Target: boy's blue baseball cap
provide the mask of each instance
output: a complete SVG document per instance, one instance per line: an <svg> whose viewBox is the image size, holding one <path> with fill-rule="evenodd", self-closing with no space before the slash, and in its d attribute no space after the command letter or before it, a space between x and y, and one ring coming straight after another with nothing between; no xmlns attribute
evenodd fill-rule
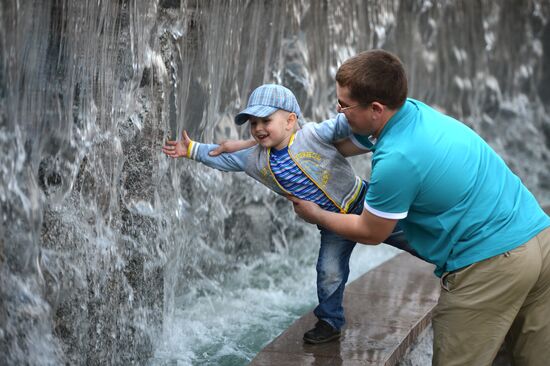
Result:
<svg viewBox="0 0 550 366"><path fill-rule="evenodd" d="M280 85L272 84L265 84L255 89L250 96L248 101L247 108L242 111L235 116L235 122L237 125L241 125L246 122L251 116L263 118L268 116L281 109L286 111L295 113L299 119L301 116L301 111L295 96L289 89Z"/></svg>

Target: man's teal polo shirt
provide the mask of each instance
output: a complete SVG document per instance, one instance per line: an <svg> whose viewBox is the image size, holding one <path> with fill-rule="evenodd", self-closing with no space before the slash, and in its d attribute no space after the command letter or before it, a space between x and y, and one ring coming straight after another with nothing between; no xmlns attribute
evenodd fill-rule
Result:
<svg viewBox="0 0 550 366"><path fill-rule="evenodd" d="M380 217L401 220L411 246L424 258L437 266L435 273L439 276L446 271L452 271L508 251L526 242L550 225L550 219L542 210L536 199L486 142L466 125L416 100L409 99L387 123L374 145L365 136L355 135L353 141L373 150L371 180L365 200L365 209Z"/></svg>

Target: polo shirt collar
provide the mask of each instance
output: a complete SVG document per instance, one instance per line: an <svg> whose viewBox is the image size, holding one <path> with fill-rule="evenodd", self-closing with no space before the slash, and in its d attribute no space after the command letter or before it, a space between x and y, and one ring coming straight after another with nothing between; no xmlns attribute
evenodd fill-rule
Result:
<svg viewBox="0 0 550 366"><path fill-rule="evenodd" d="M381 140L386 133L390 130L407 115L413 110L417 108L413 101L408 98L404 104L390 119L383 128L379 136L378 137L377 142Z"/></svg>

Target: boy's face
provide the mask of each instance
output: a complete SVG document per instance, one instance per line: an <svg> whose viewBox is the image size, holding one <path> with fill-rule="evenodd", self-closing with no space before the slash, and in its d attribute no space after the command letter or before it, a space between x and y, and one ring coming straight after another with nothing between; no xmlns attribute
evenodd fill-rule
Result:
<svg viewBox="0 0 550 366"><path fill-rule="evenodd" d="M279 110L267 117L261 118L252 116L249 120L251 136L262 146L268 148L272 147L278 150L282 149L287 146L295 129L296 121L296 114L282 110Z"/></svg>

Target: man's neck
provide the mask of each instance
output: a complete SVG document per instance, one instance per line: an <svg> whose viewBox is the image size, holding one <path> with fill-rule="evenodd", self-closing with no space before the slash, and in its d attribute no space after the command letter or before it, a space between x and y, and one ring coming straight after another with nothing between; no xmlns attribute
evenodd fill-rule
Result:
<svg viewBox="0 0 550 366"><path fill-rule="evenodd" d="M393 116L397 113L398 109L389 109L385 108L381 115L381 119L382 123L381 122L380 126L372 136L376 138L378 138L380 134L383 130L386 125Z"/></svg>

